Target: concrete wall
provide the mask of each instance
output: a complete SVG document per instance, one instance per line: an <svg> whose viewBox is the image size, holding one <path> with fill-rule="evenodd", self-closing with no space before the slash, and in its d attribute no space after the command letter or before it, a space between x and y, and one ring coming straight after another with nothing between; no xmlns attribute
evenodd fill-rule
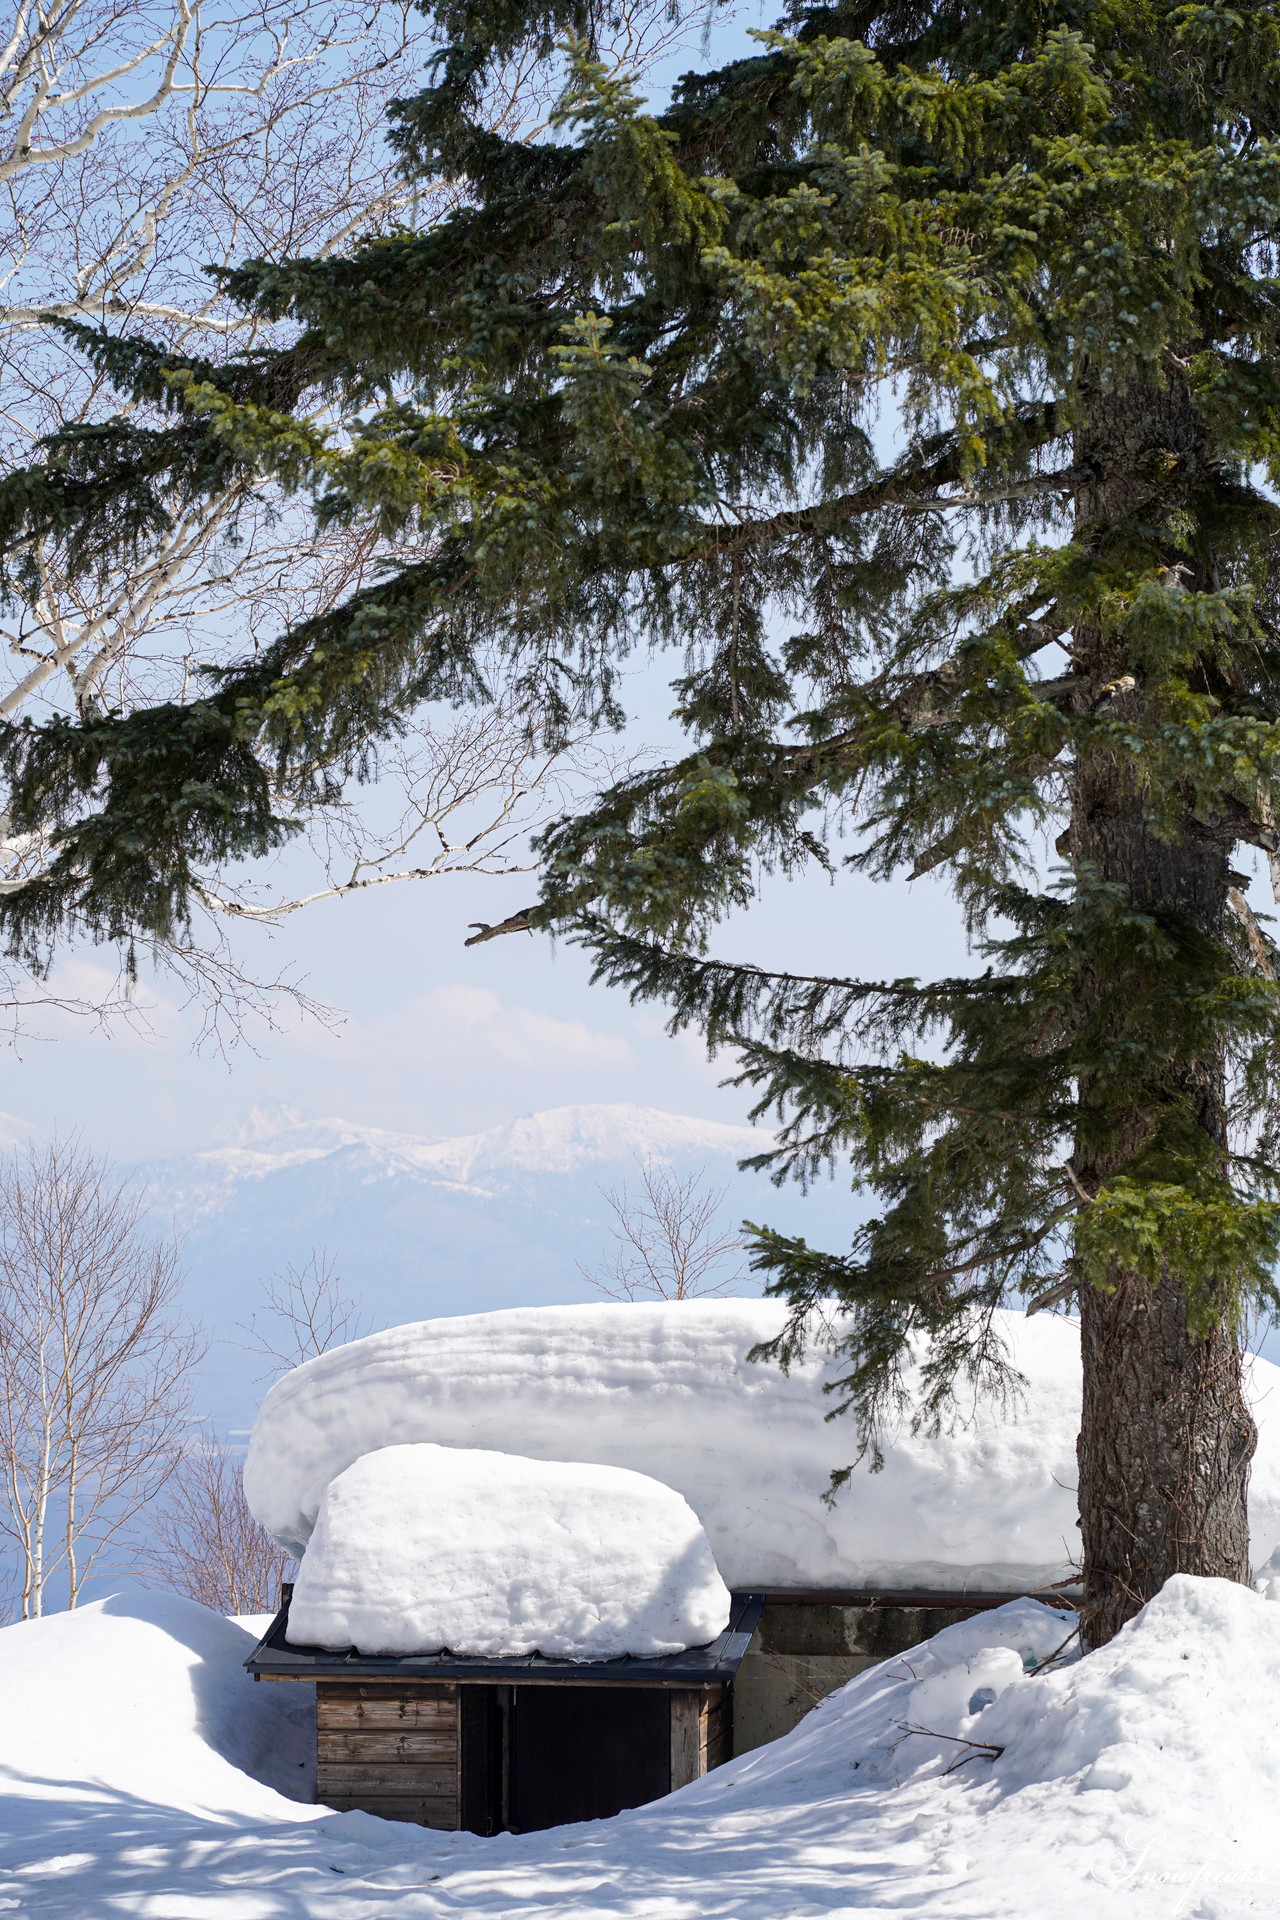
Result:
<svg viewBox="0 0 1280 1920"><path fill-rule="evenodd" d="M789 1732L818 1702L860 1672L916 1644L954 1622L971 1617L982 1608L890 1605L849 1606L769 1601L735 1679L733 1713L734 1755L745 1753Z"/></svg>

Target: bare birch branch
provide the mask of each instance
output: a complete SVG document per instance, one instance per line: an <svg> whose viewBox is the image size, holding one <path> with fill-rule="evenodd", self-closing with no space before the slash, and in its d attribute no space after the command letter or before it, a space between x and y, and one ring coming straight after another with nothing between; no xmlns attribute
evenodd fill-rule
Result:
<svg viewBox="0 0 1280 1920"><path fill-rule="evenodd" d="M373 1326L359 1303L343 1293L341 1280L328 1253L314 1251L302 1267L289 1266L262 1284L264 1307L239 1329L249 1336L245 1349L266 1357L272 1364L262 1378L273 1378L334 1347L363 1337Z"/></svg>
<svg viewBox="0 0 1280 1920"><path fill-rule="evenodd" d="M294 1564L252 1515L243 1491L241 1456L214 1440L200 1440L186 1451L173 1471L149 1518L149 1540L137 1558L148 1582L175 1591L221 1614L234 1615L274 1612L279 1605L281 1582L291 1577Z"/></svg>

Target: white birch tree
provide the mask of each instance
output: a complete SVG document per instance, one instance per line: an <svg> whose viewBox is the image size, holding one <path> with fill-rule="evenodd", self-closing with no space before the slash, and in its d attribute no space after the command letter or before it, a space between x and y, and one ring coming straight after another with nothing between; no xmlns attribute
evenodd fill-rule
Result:
<svg viewBox="0 0 1280 1920"><path fill-rule="evenodd" d="M176 1312L181 1274L174 1246L151 1239L141 1228L142 1200L100 1160L73 1142L57 1141L0 1165L0 1533L16 1556L22 1618L40 1617L56 1590L74 1608L90 1575L122 1544L135 1518L166 1481L183 1447L192 1374L205 1351L205 1342Z"/></svg>

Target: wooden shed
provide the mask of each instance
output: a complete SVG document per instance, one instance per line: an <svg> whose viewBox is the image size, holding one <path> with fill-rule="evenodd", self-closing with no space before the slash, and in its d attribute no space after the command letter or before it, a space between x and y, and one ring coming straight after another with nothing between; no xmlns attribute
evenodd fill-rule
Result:
<svg viewBox="0 0 1280 1920"><path fill-rule="evenodd" d="M580 1664L530 1655L513 1658L456 1658L448 1653L378 1656L297 1646L286 1641L291 1591L286 1585L281 1610L245 1665L257 1680L315 1686L317 1722L317 1801L339 1810L355 1809L447 1830L525 1832L605 1816L651 1801L702 1776L732 1755L733 1682L763 1613L762 1595L734 1595L727 1629L708 1646L655 1658L628 1657Z"/></svg>
<svg viewBox="0 0 1280 1920"><path fill-rule="evenodd" d="M448 1653L380 1657L291 1645L286 1639L291 1589L284 1587L281 1610L245 1665L257 1680L314 1686L317 1733L317 1801L339 1810L356 1809L446 1830L521 1832L602 1817L654 1800L790 1730L823 1698L858 1674L951 1624L1014 1599L1013 1592L793 1591L733 1595L728 1628L708 1646L658 1658L622 1658L585 1664L542 1658L458 1659ZM1072 1612L1077 1595L1043 1590L1034 1597Z"/></svg>

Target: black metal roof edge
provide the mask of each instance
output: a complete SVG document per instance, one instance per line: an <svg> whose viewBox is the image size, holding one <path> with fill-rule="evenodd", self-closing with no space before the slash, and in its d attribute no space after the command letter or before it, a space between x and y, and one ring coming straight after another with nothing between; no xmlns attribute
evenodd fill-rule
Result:
<svg viewBox="0 0 1280 1920"><path fill-rule="evenodd" d="M708 1683L733 1678L763 1612L764 1596L755 1592L732 1595L729 1625L717 1639L705 1646L670 1655L581 1662L545 1658L539 1654L501 1658L455 1657L448 1653L386 1656L292 1646L285 1641L292 1590L288 1590L270 1628L243 1664L252 1675L307 1679L342 1678L450 1679L510 1683L516 1679L575 1680L585 1683Z"/></svg>
<svg viewBox="0 0 1280 1920"><path fill-rule="evenodd" d="M993 1609L1019 1598L1032 1598L1045 1604L1075 1607L1083 1593L1082 1585L1075 1582L1060 1582L1036 1588L1026 1587L1000 1590L879 1588L834 1589L785 1588L764 1590L762 1596L766 1605L800 1605L862 1607L886 1606L928 1609L956 1608Z"/></svg>

